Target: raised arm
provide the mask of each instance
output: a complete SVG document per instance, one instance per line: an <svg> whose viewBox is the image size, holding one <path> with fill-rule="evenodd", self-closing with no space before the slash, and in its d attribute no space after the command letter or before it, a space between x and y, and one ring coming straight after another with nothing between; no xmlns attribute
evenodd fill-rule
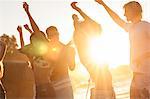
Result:
<svg viewBox="0 0 150 99"><path fill-rule="evenodd" d="M124 27L126 23L124 20L123 20L112 10L101 0L95 0L95 1L103 6L111 17L120 27L124 28Z"/></svg>
<svg viewBox="0 0 150 99"><path fill-rule="evenodd" d="M89 16L86 15L80 8L76 6L77 2L72 2L71 5L72 8L79 12L81 16L85 19L90 19Z"/></svg>
<svg viewBox="0 0 150 99"><path fill-rule="evenodd" d="M39 28L34 20L31 15L29 11L29 6L25 1L23 4L23 7L26 13L27 14L30 21L31 27L32 25L32 29L35 33L36 32L40 31Z"/></svg>
<svg viewBox="0 0 150 99"><path fill-rule="evenodd" d="M20 39L21 48L25 47L24 46L24 43L22 31L22 27L20 26L18 26L17 29L19 33Z"/></svg>
<svg viewBox="0 0 150 99"><path fill-rule="evenodd" d="M74 28L75 30L78 29L79 25L79 19L77 15L75 14L72 15L72 16Z"/></svg>
<svg viewBox="0 0 150 99"><path fill-rule="evenodd" d="M24 27L28 32L30 32L31 35L33 32L29 27L28 24L25 24Z"/></svg>

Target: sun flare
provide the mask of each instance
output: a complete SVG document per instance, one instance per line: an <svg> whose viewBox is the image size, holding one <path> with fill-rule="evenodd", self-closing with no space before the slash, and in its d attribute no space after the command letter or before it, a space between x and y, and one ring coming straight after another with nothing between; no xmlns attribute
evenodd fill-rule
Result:
<svg viewBox="0 0 150 99"><path fill-rule="evenodd" d="M100 37L95 37L97 38L92 38L89 42L89 56L92 62L98 65L107 64L107 58L106 60L107 56L106 54L105 56L106 50L106 48L105 50L102 44L102 41Z"/></svg>

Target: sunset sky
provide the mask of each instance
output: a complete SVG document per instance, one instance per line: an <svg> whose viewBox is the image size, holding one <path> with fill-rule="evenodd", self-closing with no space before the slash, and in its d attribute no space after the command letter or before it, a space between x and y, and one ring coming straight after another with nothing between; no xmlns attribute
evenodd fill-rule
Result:
<svg viewBox="0 0 150 99"><path fill-rule="evenodd" d="M58 29L60 33L60 39L63 43L67 43L68 42L72 39L73 31L74 31L72 18L72 14L74 14L75 13L79 15L78 13L71 8L70 3L73 1L77 1L78 3L78 7L80 7L86 14L92 18L97 22L100 23L103 29L101 36L98 41L99 48L98 54L95 55L101 56L97 58L99 59L101 64L109 64L111 67L124 64L129 64L129 41L128 34L113 22L112 20L104 9L103 7L98 4L93 0L32 0L26 0L26 1L29 5L29 9L33 17L40 28L41 30L45 32L46 28L52 25L56 26ZM29 24L30 26L28 18L22 6L22 4L23 0L0 0L0 35L4 34L3 33L11 35L15 35L17 39L17 41L19 41L18 37L18 33L16 29L18 25L24 26L22 25L27 24ZM123 8L122 8L124 4L132 0L104 0L115 12L119 14L121 18L125 19L124 14ZM139 1L143 8L143 19L150 22L150 0L137 0L135 1ZM29 43L29 38L30 34L25 30L23 28L24 36L26 44Z"/></svg>

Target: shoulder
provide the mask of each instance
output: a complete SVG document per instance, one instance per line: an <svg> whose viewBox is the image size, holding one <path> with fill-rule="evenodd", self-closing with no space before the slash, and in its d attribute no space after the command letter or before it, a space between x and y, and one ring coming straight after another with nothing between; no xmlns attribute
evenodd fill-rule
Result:
<svg viewBox="0 0 150 99"><path fill-rule="evenodd" d="M125 23L123 27L126 32L130 32L133 26L133 24L131 23Z"/></svg>
<svg viewBox="0 0 150 99"><path fill-rule="evenodd" d="M144 21L142 21L140 25L139 23L139 25L144 27L150 30L150 22Z"/></svg>
<svg viewBox="0 0 150 99"><path fill-rule="evenodd" d="M142 21L138 23L134 26L134 30L135 29L141 32L145 32L150 31L150 23L146 21Z"/></svg>
<svg viewBox="0 0 150 99"><path fill-rule="evenodd" d="M140 31L138 32L144 31L148 29L150 29L150 23L146 21L141 21L135 24L131 23L126 23L124 26L124 28L126 32L130 32L134 30L135 31Z"/></svg>
<svg viewBox="0 0 150 99"><path fill-rule="evenodd" d="M24 62L29 61L29 59L25 54L21 53L18 51L16 52L14 52L14 53L10 55L6 55L5 59L3 60L6 61L26 61Z"/></svg>

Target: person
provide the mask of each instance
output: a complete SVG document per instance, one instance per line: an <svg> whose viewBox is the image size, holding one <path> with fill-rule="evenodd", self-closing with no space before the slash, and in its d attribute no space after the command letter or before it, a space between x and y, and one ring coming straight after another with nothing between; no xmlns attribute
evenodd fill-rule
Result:
<svg viewBox="0 0 150 99"><path fill-rule="evenodd" d="M16 40L14 36L10 37L6 35L4 35L0 37L6 44L7 45L7 49L5 57L3 62L4 66L4 75L2 79L3 84L7 92L6 95L7 99L21 99L23 98L34 99L35 94L34 89L34 78L33 73L31 69L29 64L29 60L25 54L20 53L18 49L17 50L17 45Z"/></svg>
<svg viewBox="0 0 150 99"><path fill-rule="evenodd" d="M5 55L7 48L6 44L0 40L0 99L5 99L5 91L3 86L1 80L3 76L3 70L4 72L3 67L3 63L2 63L5 56Z"/></svg>
<svg viewBox="0 0 150 99"><path fill-rule="evenodd" d="M75 10L79 11L79 12L84 19L84 21L80 21L77 15L75 14L72 15L73 20L74 24L74 34L73 38L78 51L79 57L81 62L85 67L89 73L90 75L90 77L95 85L95 87L93 88L91 88L91 99L100 98L105 98L114 99L115 97L114 91L112 85L112 78L109 70L108 67L104 66L97 66L97 64L93 62L89 56L89 42L92 38L99 37L101 32L101 26L90 18L90 17L85 14L80 8L76 6L77 2L72 2L71 5ZM110 83L105 83L108 82Z"/></svg>
<svg viewBox="0 0 150 99"><path fill-rule="evenodd" d="M140 4L138 2L134 1L129 2L123 6L125 11L124 15L127 19L128 22L126 22L119 17L116 13L103 2L103 0L94 0L98 3L103 6L114 21L122 28L126 31L129 32L130 43L131 55L131 65L133 72L133 78L131 86L130 95L130 99L149 99L150 97L150 71L150 59L149 55L150 49L149 42L150 44L150 36L149 38L150 30L150 23L142 20L142 8Z"/></svg>
<svg viewBox="0 0 150 99"><path fill-rule="evenodd" d="M23 45L23 47L21 47L20 52L21 52L27 55L30 61L34 75L35 84L36 90L35 88L36 92L35 98L38 99L55 99L55 93L51 84L50 85L49 76L51 71L51 67L49 63L45 60L43 56L44 56L44 55L47 51L42 49L42 47L46 48L48 47L45 47L47 42L47 40L43 34L31 33L30 40L30 44L27 45ZM20 39L21 45L24 42L23 37L22 31L21 27L18 28L21 28L17 30L19 30ZM30 32L32 31L26 24L26 29Z"/></svg>
<svg viewBox="0 0 150 99"><path fill-rule="evenodd" d="M73 38L78 51L80 60L81 62L86 68L91 75L93 75L94 71L93 72L93 67L89 65L92 65L93 64L90 59L91 58L86 58L89 57L89 51L88 53L89 44L88 44L92 37L93 38L99 36L100 36L101 31L101 27L98 23L93 20L83 12L80 8L76 6L77 2L72 2L71 5L71 7L80 13L80 15L85 19L82 21L80 21L78 16L75 14L72 15L74 26L74 34ZM92 78L94 78L93 76Z"/></svg>
<svg viewBox="0 0 150 99"><path fill-rule="evenodd" d="M71 84L68 73L68 66L73 70L75 65L74 62L74 49L68 46L66 46L59 41L59 33L56 27L55 26L51 26L46 29L47 38L49 42L48 47L49 50L46 56L43 57L46 57L44 58L49 60L49 64L52 64L54 68L52 74L52 76L50 78L54 85L54 90L55 88L56 95L58 99L72 99L73 97L73 93ZM29 11L29 9L27 3L23 3L25 4L23 6L27 14L30 21L31 25L32 28L35 33L40 32L40 30L39 28L33 19Z"/></svg>
<svg viewBox="0 0 150 99"><path fill-rule="evenodd" d="M78 16L75 14L72 15L73 20L74 24L74 29L75 29L73 38L79 54L80 59L82 63L82 64L86 65L91 60L87 59L88 55L88 51L84 49L89 47L87 46L89 45L88 43L91 39L92 38L96 38L94 37L100 36L101 31L101 27L100 24L99 24L95 21L92 19L87 15L76 5L78 3L76 2L72 2L71 5L72 8L78 12L80 12L78 13L82 16L84 20L82 21L80 21ZM83 39L82 41L80 40Z"/></svg>
<svg viewBox="0 0 150 99"><path fill-rule="evenodd" d="M35 81L36 89L36 99L55 99L56 95L55 97L55 92L50 80L49 81L49 76L50 76L53 69L52 70L51 62L43 56L48 52L44 49L43 51L43 47L45 48L47 42L46 38L42 35L41 35L34 33L33 33L30 38L31 38L31 43L28 47L31 49L23 51L22 52L27 54L27 55L30 59L31 65L33 69ZM47 47L46 48L47 50Z"/></svg>
<svg viewBox="0 0 150 99"><path fill-rule="evenodd" d="M52 73L52 76L50 78L52 82L55 89L57 99L73 99L73 91L69 75L68 71L68 67L70 70L74 70L75 66L75 52L74 48L69 45L70 44L66 45L62 44L59 40L59 32L58 32L56 27L52 26L49 29L49 36L48 36L50 41L51 51L49 51L48 57L53 61L52 64L54 65L54 69Z"/></svg>

